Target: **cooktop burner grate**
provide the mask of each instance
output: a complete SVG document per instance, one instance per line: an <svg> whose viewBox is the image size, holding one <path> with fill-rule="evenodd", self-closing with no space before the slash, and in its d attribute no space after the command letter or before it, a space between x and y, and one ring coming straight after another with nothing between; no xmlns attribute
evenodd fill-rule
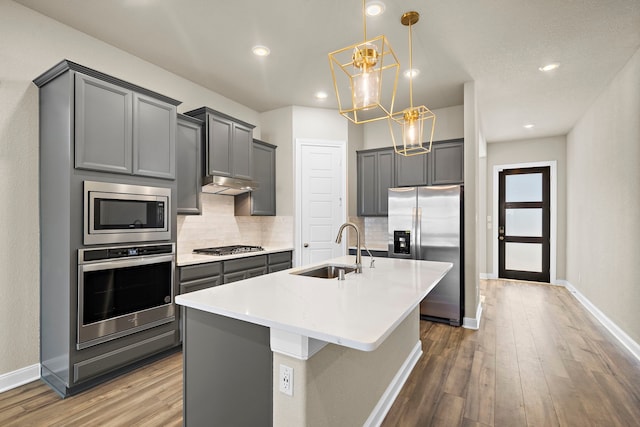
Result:
<svg viewBox="0 0 640 427"><path fill-rule="evenodd" d="M264 251L263 247L259 246L241 245L231 245L229 246L214 247L206 248L194 249L193 253L201 254L214 255L220 256L227 255L241 254L242 253Z"/></svg>

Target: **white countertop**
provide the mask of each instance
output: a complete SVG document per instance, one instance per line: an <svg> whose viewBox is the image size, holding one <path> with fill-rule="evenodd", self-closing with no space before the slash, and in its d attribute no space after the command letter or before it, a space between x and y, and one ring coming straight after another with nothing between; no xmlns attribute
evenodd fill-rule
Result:
<svg viewBox="0 0 640 427"><path fill-rule="evenodd" d="M221 261L233 259L242 258L286 251L292 251L294 247L264 247L264 251L248 252L232 255L224 255L224 256L200 254L188 253L178 253L176 259L177 266L182 266L198 264Z"/></svg>
<svg viewBox="0 0 640 427"><path fill-rule="evenodd" d="M177 296L176 303L185 306L265 326L277 330L295 334L360 350L369 351L375 350L412 311L452 267L451 263L384 258L375 258L375 268L369 268L369 257L363 257L363 270L361 274L350 273L345 275L345 280L315 278L289 274L293 271L308 269L310 265L270 274ZM329 260L334 264L353 265L354 256L345 256Z"/></svg>

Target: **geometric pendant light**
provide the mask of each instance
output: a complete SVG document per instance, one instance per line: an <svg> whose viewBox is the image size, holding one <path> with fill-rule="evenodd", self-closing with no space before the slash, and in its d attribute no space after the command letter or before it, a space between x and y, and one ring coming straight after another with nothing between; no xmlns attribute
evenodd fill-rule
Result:
<svg viewBox="0 0 640 427"><path fill-rule="evenodd" d="M364 42L351 45L328 54L330 66L340 114L354 123L359 124L388 118L392 114L396 91L399 72L399 64L396 56L384 35L367 40L366 25L365 0L363 1Z"/></svg>
<svg viewBox="0 0 640 427"><path fill-rule="evenodd" d="M389 117L388 121L395 152L404 156L409 156L429 153L431 149L436 118L435 114L430 111L426 106L422 105L418 107L413 107L412 84L413 75L412 56L412 25L418 22L420 13L413 11L402 14L401 21L402 25L409 26L409 84L410 106L402 111L394 113ZM423 138L428 137L428 142Z"/></svg>

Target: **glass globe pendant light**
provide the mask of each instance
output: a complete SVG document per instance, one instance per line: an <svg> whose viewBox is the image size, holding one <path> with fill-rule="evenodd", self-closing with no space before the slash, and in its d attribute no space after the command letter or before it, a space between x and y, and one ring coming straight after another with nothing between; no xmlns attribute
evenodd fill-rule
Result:
<svg viewBox="0 0 640 427"><path fill-rule="evenodd" d="M388 118L393 110L399 72L399 64L396 56L384 35L367 40L366 25L365 0L361 2L363 7L364 42L351 45L328 54L332 76L340 114L357 124L365 123Z"/></svg>
<svg viewBox="0 0 640 427"><path fill-rule="evenodd" d="M424 105L413 107L412 82L414 73L412 71L409 75L409 88L410 106L402 111L390 115L388 121L395 152L404 156L409 156L421 154L425 154L431 151L434 130L435 126L436 116ZM411 11L402 15L401 20L402 25L409 26L409 70L413 70L412 59L412 25L418 22L419 18L419 12ZM424 141L424 136L425 126L428 130L429 141ZM394 129L399 129L400 136L396 135L398 131Z"/></svg>

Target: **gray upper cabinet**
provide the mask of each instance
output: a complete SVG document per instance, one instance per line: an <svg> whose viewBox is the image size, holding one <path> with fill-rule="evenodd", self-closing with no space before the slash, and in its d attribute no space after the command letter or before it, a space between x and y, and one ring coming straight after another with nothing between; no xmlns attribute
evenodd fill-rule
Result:
<svg viewBox="0 0 640 427"><path fill-rule="evenodd" d="M253 180L259 182L259 188L251 192L245 193L235 196L235 215L276 216L276 190L275 186L276 166L276 146L254 139L253 142Z"/></svg>
<svg viewBox="0 0 640 427"><path fill-rule="evenodd" d="M430 177L431 185L464 184L464 141L460 139L437 143L433 145L430 155Z"/></svg>
<svg viewBox="0 0 640 427"><path fill-rule="evenodd" d="M361 151L357 153L357 167L358 175L357 179L358 193L357 211L359 216L386 216L388 212L388 203L387 192L388 188L395 186L395 172L394 149L381 149Z"/></svg>
<svg viewBox="0 0 640 427"><path fill-rule="evenodd" d="M399 187L424 186L428 185L429 175L429 168L428 155L421 154L419 155L409 156L395 155L395 163L396 183L395 185Z"/></svg>
<svg viewBox="0 0 640 427"><path fill-rule="evenodd" d="M358 216L388 216L388 188L399 187L464 184L464 139L458 139L452 140L433 142L431 153L406 157L395 154L393 148L388 148L357 151L357 180L358 189L357 212Z"/></svg>
<svg viewBox="0 0 640 427"><path fill-rule="evenodd" d="M133 113L133 145L134 149L133 162L133 174L159 178L174 179L176 175L176 107L140 94L134 94L133 100L134 104Z"/></svg>
<svg viewBox="0 0 640 427"><path fill-rule="evenodd" d="M233 130L233 136L231 144L232 148L232 168L231 172L233 177L248 179L253 179L253 132L252 128L236 123L234 123Z"/></svg>
<svg viewBox="0 0 640 427"><path fill-rule="evenodd" d="M132 112L132 101L133 93L129 90L113 84L88 76L77 73L75 77L75 168L122 173L132 173L132 143L133 139L132 128L133 119Z"/></svg>
<svg viewBox="0 0 640 427"><path fill-rule="evenodd" d="M208 115L208 141L206 153L207 159L206 165L208 175L232 176L231 165L231 154L230 145L232 140L233 130L233 122L213 115Z"/></svg>
<svg viewBox="0 0 640 427"><path fill-rule="evenodd" d="M463 166L464 154L464 143L463 139L457 139L453 140L439 141L433 143L431 152L425 155L418 155L406 157L397 154L395 160L396 186L401 187L460 184L464 183L464 170Z"/></svg>
<svg viewBox="0 0 640 427"><path fill-rule="evenodd" d="M175 179L176 106L158 99L137 92L128 88L93 76L75 73L75 168L137 175L169 179Z"/></svg>
<svg viewBox="0 0 640 427"><path fill-rule="evenodd" d="M177 214L191 214L196 215L201 214L200 196L201 186L201 136L202 122L195 118L179 114L177 124L177 145L176 149L177 177Z"/></svg>
<svg viewBox="0 0 640 427"><path fill-rule="evenodd" d="M226 176L235 178L252 179L253 163L253 130L255 126L241 121L225 114L206 107L201 108L187 112L185 114L199 119L206 123L203 147L203 165L206 175Z"/></svg>

